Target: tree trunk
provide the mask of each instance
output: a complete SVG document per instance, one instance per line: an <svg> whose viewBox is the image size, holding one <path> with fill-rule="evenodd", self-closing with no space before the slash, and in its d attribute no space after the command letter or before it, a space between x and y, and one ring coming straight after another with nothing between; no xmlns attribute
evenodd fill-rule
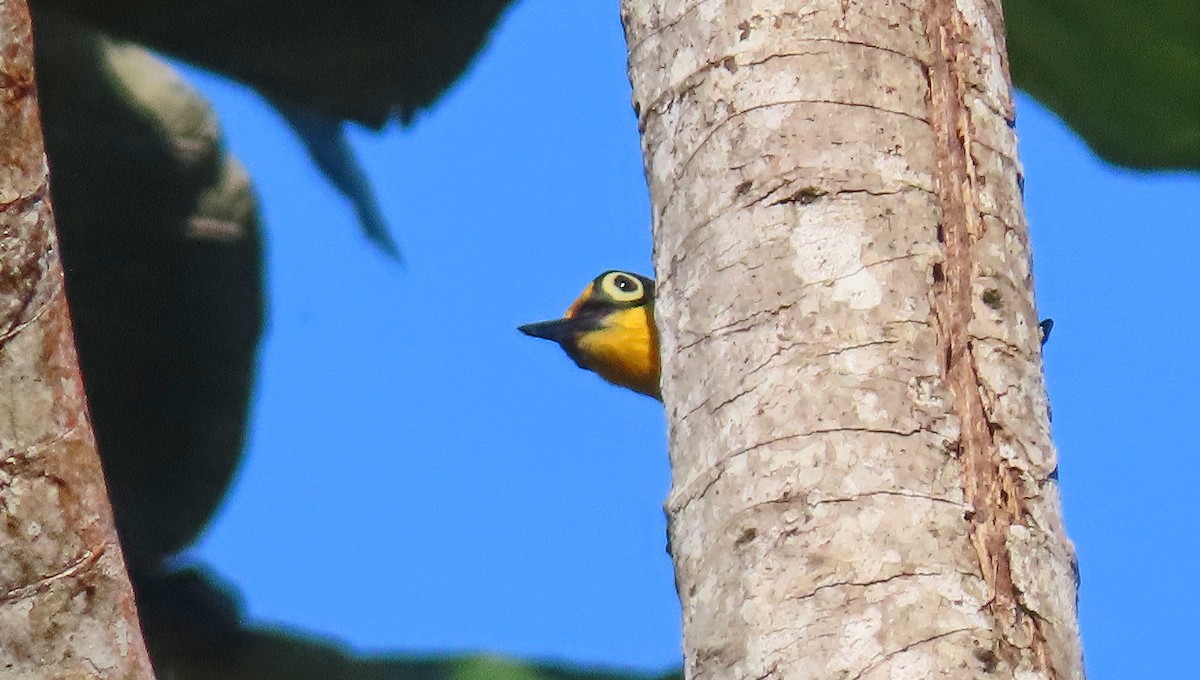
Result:
<svg viewBox="0 0 1200 680"><path fill-rule="evenodd" d="M667 506L683 619L687 678L738 679L1007 678L1068 680L1084 676L1075 611L1077 578L1072 547L1063 531L1044 388L999 0L699 0L622 0L622 9L653 210L657 306L674 483Z"/></svg>
<svg viewBox="0 0 1200 680"><path fill-rule="evenodd" d="M47 187L47 176L34 82L32 38L25 0L0 0L0 247L0 518L0 676L7 678L151 678L150 671L96 453L74 349Z"/></svg>

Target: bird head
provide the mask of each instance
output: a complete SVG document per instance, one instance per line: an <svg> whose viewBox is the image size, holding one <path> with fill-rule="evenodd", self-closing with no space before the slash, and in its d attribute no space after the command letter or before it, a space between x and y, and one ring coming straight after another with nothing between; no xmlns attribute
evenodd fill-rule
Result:
<svg viewBox="0 0 1200 680"><path fill-rule="evenodd" d="M569 307L562 318L520 326L519 330L527 335L556 342L579 367L595 372L611 383L660 399L658 338L653 316L654 298L654 281L639 274L610 270L595 278Z"/></svg>

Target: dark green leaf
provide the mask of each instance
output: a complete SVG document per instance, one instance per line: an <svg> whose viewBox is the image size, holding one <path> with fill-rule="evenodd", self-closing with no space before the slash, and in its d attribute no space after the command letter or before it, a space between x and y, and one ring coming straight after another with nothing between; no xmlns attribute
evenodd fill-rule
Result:
<svg viewBox="0 0 1200 680"><path fill-rule="evenodd" d="M1008 48L1014 82L1058 114L1089 143L1096 152L1112 162L1138 168L1200 168L1200 3L1193 0L1004 0L1009 35Z"/></svg>
<svg viewBox="0 0 1200 680"><path fill-rule="evenodd" d="M242 627L239 623L239 607L234 590L203 569L191 569L135 579L139 607L144 620L148 643L158 677L174 680L681 680L681 673L650 674L611 670L585 669L559 664L525 662L484 655L448 656L410 655L358 655L329 639L280 628Z"/></svg>
<svg viewBox="0 0 1200 680"><path fill-rule="evenodd" d="M256 349L263 322L261 247L252 191L242 167L221 149L218 125L207 103L166 65L139 47L117 44L61 16L38 11L35 18L37 68L54 207L61 242L68 296L93 424L126 560L133 571L154 569L161 559L188 545L204 527L223 496L241 455Z"/></svg>
<svg viewBox="0 0 1200 680"><path fill-rule="evenodd" d="M394 115L405 121L433 102L462 73L483 44L496 19L512 0L181 0L33 0L36 6L57 8L81 17L113 36L132 40L245 82L272 98L302 109L379 126Z"/></svg>

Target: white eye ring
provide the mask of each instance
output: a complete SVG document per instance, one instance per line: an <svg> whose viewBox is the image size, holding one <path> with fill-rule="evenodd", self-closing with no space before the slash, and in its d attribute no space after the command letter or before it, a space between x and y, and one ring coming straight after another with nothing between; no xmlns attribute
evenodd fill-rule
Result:
<svg viewBox="0 0 1200 680"><path fill-rule="evenodd" d="M602 292L616 302L634 302L644 298L644 286L637 277L621 272L611 272L603 278L600 285Z"/></svg>

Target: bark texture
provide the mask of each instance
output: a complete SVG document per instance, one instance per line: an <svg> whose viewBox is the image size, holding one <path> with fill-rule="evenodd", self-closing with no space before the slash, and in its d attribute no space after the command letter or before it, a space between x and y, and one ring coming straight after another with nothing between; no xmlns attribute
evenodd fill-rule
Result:
<svg viewBox="0 0 1200 680"><path fill-rule="evenodd" d="M38 117L29 16L24 0L0 0L0 433L0 630L0 676L7 678L151 678L151 674L111 516L90 426L74 349L48 193L47 172Z"/></svg>
<svg viewBox="0 0 1200 680"><path fill-rule="evenodd" d="M654 215L656 302L674 479L667 509L683 617L687 678L740 679L1006 678L1069 680L1083 677L1075 610L1077 579L1073 549L1063 530L1048 419L999 0L622 0L631 71Z"/></svg>

